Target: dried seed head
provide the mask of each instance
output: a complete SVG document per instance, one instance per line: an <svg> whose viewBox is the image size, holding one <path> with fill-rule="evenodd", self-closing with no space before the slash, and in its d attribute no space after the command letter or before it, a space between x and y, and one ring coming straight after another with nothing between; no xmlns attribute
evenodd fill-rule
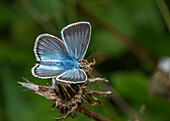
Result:
<svg viewBox="0 0 170 121"><path fill-rule="evenodd" d="M92 78L94 79L89 78L87 82L83 84L74 84L58 82L57 80L53 79L52 80L52 86L44 86L36 85L27 81L27 83L19 82L21 85L34 91L35 93L45 97L45 98L56 101L55 102L55 104L49 109L51 110L55 108L53 107L57 107L59 110L59 112L63 114L63 116L59 118L55 118L55 120L58 120L63 119L70 115L71 116L71 113L79 106L85 101L85 102L89 103L94 106L98 106L100 103L100 101L92 94L103 94L101 95L111 94L111 92L110 91L106 92L101 92L97 91L89 90L87 86L88 81L92 82L99 81L106 81L106 79L104 78ZM71 117L73 118L75 117L73 116ZM77 116L77 113L76 114Z"/></svg>

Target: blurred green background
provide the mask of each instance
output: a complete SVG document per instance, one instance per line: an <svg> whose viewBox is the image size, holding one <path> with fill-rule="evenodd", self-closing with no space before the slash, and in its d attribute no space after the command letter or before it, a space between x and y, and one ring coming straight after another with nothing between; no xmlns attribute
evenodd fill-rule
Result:
<svg viewBox="0 0 170 121"><path fill-rule="evenodd" d="M114 91L112 96L98 96L102 103L99 107L94 107L89 104L84 104L89 108L98 113L114 121L125 121L129 120L144 121L170 121L170 104L168 96L160 95L159 97L152 95L150 82L151 78L157 67L157 62L161 57L170 56L170 16L168 7L170 7L170 2L167 0L87 0L1 0L0 3L0 121L52 121L52 117L57 117L62 115L58 113L58 110L50 111L49 110L53 102L33 93L31 90L25 91L25 88L20 86L16 81L24 81L22 77L26 78L32 82L37 84L44 85L50 84L50 80L44 80L33 77L31 73L31 69L36 62L33 50L34 43L36 38L39 34L46 33L52 34L60 37L60 30L67 25L79 21L89 21L92 26L92 32L91 41L86 56L86 58L98 48L98 52L92 57L96 59L97 63L95 66L95 74L108 79L111 82L107 85L95 84L92 89L99 90L105 90L106 88ZM91 121L91 119L81 113L76 120L87 121ZM66 121L73 120L73 119L67 117ZM164 93L169 94L169 92Z"/></svg>

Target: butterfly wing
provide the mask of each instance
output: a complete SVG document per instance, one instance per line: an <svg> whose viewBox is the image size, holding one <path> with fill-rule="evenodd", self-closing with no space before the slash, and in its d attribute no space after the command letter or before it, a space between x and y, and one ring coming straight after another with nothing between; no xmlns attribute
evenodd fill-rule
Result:
<svg viewBox="0 0 170 121"><path fill-rule="evenodd" d="M87 76L83 70L75 68L76 69L68 70L64 72L55 79L62 82L71 83L82 83L86 81L87 80Z"/></svg>
<svg viewBox="0 0 170 121"><path fill-rule="evenodd" d="M61 74L61 73L65 71L65 69L61 67L57 66L59 67L50 65L42 64L36 64L32 69L32 73L35 77L44 78L51 78L56 77L56 76Z"/></svg>
<svg viewBox="0 0 170 121"><path fill-rule="evenodd" d="M37 61L41 62L40 64L36 64L32 69L32 74L37 77L42 78L50 78L55 77L63 72L64 72L65 68L58 62L65 61L67 61L69 57L66 51L65 45L64 44L61 40L54 36L47 34L42 34L37 37L35 44L34 51Z"/></svg>
<svg viewBox="0 0 170 121"><path fill-rule="evenodd" d="M91 34L91 27L90 23L86 22L78 22L67 26L64 28L63 28L61 32L62 38L66 46L67 51L69 55L72 59L77 61L80 62L83 58L85 54L88 47L89 42Z"/></svg>
<svg viewBox="0 0 170 121"><path fill-rule="evenodd" d="M67 60L68 56L67 52L66 51L65 45L64 45L63 41L62 41L58 38L52 35L48 34L41 34L43 35L39 35L36 40L34 48L34 51L37 61L52 60Z"/></svg>

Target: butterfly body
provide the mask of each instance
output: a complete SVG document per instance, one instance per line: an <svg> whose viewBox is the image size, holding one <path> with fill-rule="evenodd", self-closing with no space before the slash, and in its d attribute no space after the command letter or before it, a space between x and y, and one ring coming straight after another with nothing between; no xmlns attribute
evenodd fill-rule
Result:
<svg viewBox="0 0 170 121"><path fill-rule="evenodd" d="M56 66L62 68L66 70L75 68L79 67L80 64L77 62L71 60L68 60L64 61L43 61L41 64L53 67L53 66L56 67Z"/></svg>
<svg viewBox="0 0 170 121"><path fill-rule="evenodd" d="M61 33L62 37L62 40L52 35L48 34L43 34L38 36L35 43L34 50L34 51L36 58L40 63L35 65L32 69L32 74L37 77L42 78L54 78L58 81L70 83L82 83L86 81L87 81L87 77L86 73L88 69L89 71L90 66L88 63L84 63L83 59L89 44L91 32L91 27L90 23L86 22L78 22L69 25L62 29Z"/></svg>

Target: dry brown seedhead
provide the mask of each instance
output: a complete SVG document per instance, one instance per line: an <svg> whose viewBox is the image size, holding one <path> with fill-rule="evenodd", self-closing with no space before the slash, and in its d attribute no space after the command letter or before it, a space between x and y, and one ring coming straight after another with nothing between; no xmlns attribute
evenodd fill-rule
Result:
<svg viewBox="0 0 170 121"><path fill-rule="evenodd" d="M77 109L77 107L81 105L83 102L84 101L94 106L98 106L100 103L100 101L92 94L97 94L101 95L111 94L111 92L110 91L104 92L89 90L88 86L86 85L90 82L103 81L107 82L109 81L104 78L89 78L87 82L82 84L72 84L59 82L54 79L53 78L53 82L52 86L44 86L36 85L32 83L28 82L28 83L19 82L19 83L28 88L33 89L35 93L40 95L46 98L54 101L54 105L49 109L51 110L55 108L53 107L57 107L59 110L59 112L63 114L63 116L59 118L55 118L53 119L58 120L66 118L68 116L75 118L76 117L78 113L76 109ZM72 113L74 111L76 111L76 114L75 112L73 116Z"/></svg>

